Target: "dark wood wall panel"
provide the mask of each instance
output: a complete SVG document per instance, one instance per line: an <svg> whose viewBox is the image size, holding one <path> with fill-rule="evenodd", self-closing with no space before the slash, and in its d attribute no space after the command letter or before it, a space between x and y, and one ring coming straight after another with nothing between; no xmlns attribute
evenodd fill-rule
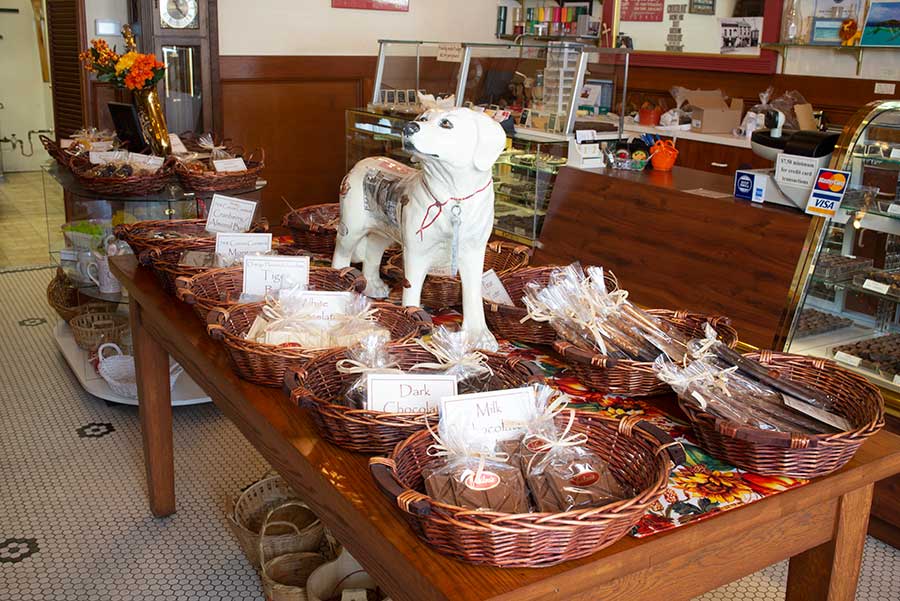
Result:
<svg viewBox="0 0 900 601"><path fill-rule="evenodd" d="M84 47L86 38L84 10L83 3L72 0L47 0L47 19L54 126L57 138L65 137L84 126L89 116L87 108L90 104L86 74L79 63L78 54Z"/></svg>

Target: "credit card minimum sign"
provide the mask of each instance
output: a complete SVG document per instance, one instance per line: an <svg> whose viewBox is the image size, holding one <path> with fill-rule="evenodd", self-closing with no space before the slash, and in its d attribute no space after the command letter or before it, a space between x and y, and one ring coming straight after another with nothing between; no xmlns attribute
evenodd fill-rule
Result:
<svg viewBox="0 0 900 601"><path fill-rule="evenodd" d="M820 168L815 179L806 207L805 213L832 219L840 207L841 202L850 180L851 172Z"/></svg>

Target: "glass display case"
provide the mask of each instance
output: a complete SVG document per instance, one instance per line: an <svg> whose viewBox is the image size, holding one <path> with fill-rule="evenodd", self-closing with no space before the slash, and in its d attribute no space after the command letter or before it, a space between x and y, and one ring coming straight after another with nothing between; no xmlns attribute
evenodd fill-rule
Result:
<svg viewBox="0 0 900 601"><path fill-rule="evenodd" d="M900 101L877 101L863 107L846 126L833 155L831 167L851 172L850 185L837 216L821 225L818 247L792 327L788 345L788 351L834 359L889 391L900 392L900 244L900 199L898 195L898 178L900 174Z"/></svg>

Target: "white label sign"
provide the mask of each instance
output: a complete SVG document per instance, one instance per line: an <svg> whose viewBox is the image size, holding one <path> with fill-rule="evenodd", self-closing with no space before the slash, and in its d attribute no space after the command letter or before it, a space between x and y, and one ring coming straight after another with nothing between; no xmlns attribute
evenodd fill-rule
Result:
<svg viewBox="0 0 900 601"><path fill-rule="evenodd" d="M214 160L213 165L217 172L238 172L247 170L246 164L242 158L238 157L238 158Z"/></svg>
<svg viewBox="0 0 900 601"><path fill-rule="evenodd" d="M366 409L391 413L422 413L438 410L441 398L457 396L457 376L449 375L378 374L367 374L366 380L367 390L367 400Z"/></svg>
<svg viewBox="0 0 900 601"><path fill-rule="evenodd" d="M461 62L463 55L463 47L459 44L440 44L438 48L437 61L448 62Z"/></svg>
<svg viewBox="0 0 900 601"><path fill-rule="evenodd" d="M897 374L896 376L895 374L892 380L893 384L900 386L900 374Z"/></svg>
<svg viewBox="0 0 900 601"><path fill-rule="evenodd" d="M778 155L776 162L775 177L777 182L804 187L812 187L814 181L818 170L818 161L816 158L793 155L787 155L782 153Z"/></svg>
<svg viewBox="0 0 900 601"><path fill-rule="evenodd" d="M169 137L171 148L172 154L187 154L188 151L184 144L180 139L178 135L173 133L169 133Z"/></svg>
<svg viewBox="0 0 900 601"><path fill-rule="evenodd" d="M507 290L493 269L491 269L483 273L482 280L482 295L485 300L503 305L515 306Z"/></svg>
<svg viewBox="0 0 900 601"><path fill-rule="evenodd" d="M512 439L520 435L529 416L533 413L535 400L534 389L529 387L495 391L445 397L441 400L440 411L442 425L450 428L468 439L475 439L487 442Z"/></svg>
<svg viewBox="0 0 900 601"><path fill-rule="evenodd" d="M158 169L164 164L164 158L155 156L135 153L129 153L128 157L128 161L133 164L147 167L151 169Z"/></svg>
<svg viewBox="0 0 900 601"><path fill-rule="evenodd" d="M211 202L205 230L212 233L245 232L250 229L257 206L256 202L222 195L214 194Z"/></svg>
<svg viewBox="0 0 900 601"><path fill-rule="evenodd" d="M102 164L119 161L128 161L129 155L128 151L96 151L92 150L89 154L89 159L92 164Z"/></svg>
<svg viewBox="0 0 900 601"><path fill-rule="evenodd" d="M869 279L866 279L862 287L865 289L881 294L887 294L890 289L890 285L873 280Z"/></svg>
<svg viewBox="0 0 900 601"><path fill-rule="evenodd" d="M291 256L260 256L248 255L243 258L243 295L263 297L268 293L291 287L307 288L309 280L310 258L306 256L299 257Z"/></svg>
<svg viewBox="0 0 900 601"><path fill-rule="evenodd" d="M283 287L281 298L284 302L286 295L292 306L303 307L305 312L313 313L309 321L319 324L324 328L330 328L338 315L346 315L352 296L351 292L331 291L315 291L301 290L295 294L285 295L284 291L289 287Z"/></svg>
<svg viewBox="0 0 900 601"><path fill-rule="evenodd" d="M272 233L217 233L216 238L215 254L227 260L224 262L230 264L249 254L260 254L270 252L272 244Z"/></svg>
<svg viewBox="0 0 900 601"><path fill-rule="evenodd" d="M861 358L842 351L837 351L834 356L834 359L839 362L858 367L862 361Z"/></svg>
<svg viewBox="0 0 900 601"><path fill-rule="evenodd" d="M784 399L785 405L794 409L816 420L834 427L842 431L848 431L853 428L847 419L838 415L816 407L793 397L785 396Z"/></svg>
<svg viewBox="0 0 900 601"><path fill-rule="evenodd" d="M91 150L103 152L104 151L110 151L113 147L113 141L108 140L106 141L95 141L90 143Z"/></svg>

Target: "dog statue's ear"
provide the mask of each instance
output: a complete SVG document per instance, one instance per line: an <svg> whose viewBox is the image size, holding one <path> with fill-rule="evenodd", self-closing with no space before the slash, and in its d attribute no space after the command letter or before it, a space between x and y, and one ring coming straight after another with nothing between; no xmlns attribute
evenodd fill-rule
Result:
<svg viewBox="0 0 900 601"><path fill-rule="evenodd" d="M476 113L475 119L478 138L473 157L473 164L478 171L489 171L505 148L506 144L506 136L503 127L493 119L481 113Z"/></svg>

